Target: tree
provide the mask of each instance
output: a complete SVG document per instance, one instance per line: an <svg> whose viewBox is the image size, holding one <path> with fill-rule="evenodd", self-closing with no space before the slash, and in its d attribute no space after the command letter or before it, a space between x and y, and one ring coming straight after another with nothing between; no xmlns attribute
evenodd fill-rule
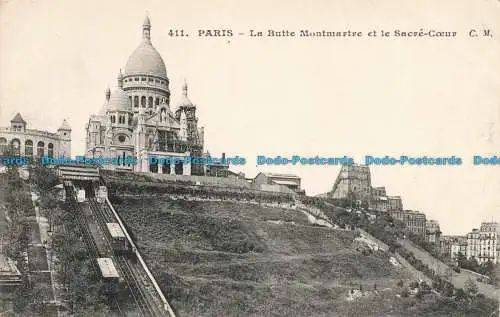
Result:
<svg viewBox="0 0 500 317"><path fill-rule="evenodd" d="M361 206L364 210L368 210L369 206L368 200L367 202L366 200L362 202Z"/></svg>
<svg viewBox="0 0 500 317"><path fill-rule="evenodd" d="M46 287L34 287L29 293L30 302L29 305L29 310L35 313L36 312L42 315L47 311L46 294L50 293L51 291Z"/></svg>
<svg viewBox="0 0 500 317"><path fill-rule="evenodd" d="M470 295L475 296L478 292L478 287L476 283L471 279L470 278L466 281L465 286L465 292Z"/></svg>
<svg viewBox="0 0 500 317"><path fill-rule="evenodd" d="M49 231L52 231L52 226L55 218L59 218L62 216L63 212L61 208L59 208L59 203L55 194L52 190L47 192L43 193L40 198L40 207L45 213L48 219L49 225Z"/></svg>
<svg viewBox="0 0 500 317"><path fill-rule="evenodd" d="M48 191L52 188L59 183L58 177L55 170L49 168L45 166L40 164L35 164L32 168L30 172L30 179L37 187L41 192Z"/></svg>
<svg viewBox="0 0 500 317"><path fill-rule="evenodd" d="M19 174L19 169L17 166L13 165L14 166L9 166L7 170L7 174L8 180L9 190L17 190L22 188L24 183Z"/></svg>
<svg viewBox="0 0 500 317"><path fill-rule="evenodd" d="M454 291L454 287L453 284L449 283L450 282L445 282L444 287L442 292L443 296L449 297L453 296Z"/></svg>
<svg viewBox="0 0 500 317"><path fill-rule="evenodd" d="M406 287L401 291L400 296L404 298L409 297L409 295L410 293L408 288Z"/></svg>
<svg viewBox="0 0 500 317"><path fill-rule="evenodd" d="M459 302L463 303L468 301L468 296L466 292L462 289L457 289L455 293L455 299L458 303Z"/></svg>

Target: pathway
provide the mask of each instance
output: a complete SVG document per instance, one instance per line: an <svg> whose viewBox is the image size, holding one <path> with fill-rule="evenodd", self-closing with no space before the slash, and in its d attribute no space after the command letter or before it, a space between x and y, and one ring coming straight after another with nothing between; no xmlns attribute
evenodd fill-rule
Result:
<svg viewBox="0 0 500 317"><path fill-rule="evenodd" d="M493 285L482 283L477 281L477 276L464 270L459 273L452 271L450 267L427 252L417 247L410 240L399 240L398 242L407 250L413 253L416 258L420 260L439 275L444 276L449 276L451 273L451 278L450 282L457 288L464 288L468 280L472 279L478 287L479 292L490 298L497 300L500 296L500 292Z"/></svg>
<svg viewBox="0 0 500 317"><path fill-rule="evenodd" d="M39 207L34 203L39 201L39 196L35 193L31 192L31 197L35 207L36 220L38 225L37 229L32 236L32 247L37 247L40 252L40 255L44 257L43 261L39 258L40 262L36 264L40 270L30 270L31 275L40 275L39 284L50 284L50 287L53 293L48 296L51 303L57 306L60 304L59 297L55 288L53 268L54 266L54 251L48 248L51 238L48 232L49 230L49 225L47 219L41 215ZM60 317L59 309L57 309L54 315Z"/></svg>

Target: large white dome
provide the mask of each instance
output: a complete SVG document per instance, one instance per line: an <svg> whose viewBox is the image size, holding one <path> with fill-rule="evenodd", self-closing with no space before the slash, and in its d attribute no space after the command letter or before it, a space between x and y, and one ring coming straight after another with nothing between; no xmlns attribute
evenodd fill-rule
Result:
<svg viewBox="0 0 500 317"><path fill-rule="evenodd" d="M126 65L125 71L125 75L149 75L167 78L166 67L164 62L162 58L156 49L151 45L153 44L143 41L130 57Z"/></svg>
<svg viewBox="0 0 500 317"><path fill-rule="evenodd" d="M148 17L146 17L143 26L143 41L136 49L129 58L125 70L125 75L147 75L156 76L167 79L166 66L160 54L153 46L150 39L150 31L151 25Z"/></svg>

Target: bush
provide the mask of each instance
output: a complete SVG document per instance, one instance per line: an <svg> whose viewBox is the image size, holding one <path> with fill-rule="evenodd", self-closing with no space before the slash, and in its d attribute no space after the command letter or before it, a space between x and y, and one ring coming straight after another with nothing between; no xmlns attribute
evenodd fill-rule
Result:
<svg viewBox="0 0 500 317"><path fill-rule="evenodd" d="M401 297L405 298L409 297L409 295L410 293L408 288L407 287L403 289L400 294Z"/></svg>

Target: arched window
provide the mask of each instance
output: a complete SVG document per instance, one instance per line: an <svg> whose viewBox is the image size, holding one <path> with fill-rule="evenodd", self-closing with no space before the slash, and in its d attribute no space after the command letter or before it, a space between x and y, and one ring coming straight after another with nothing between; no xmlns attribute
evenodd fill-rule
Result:
<svg viewBox="0 0 500 317"><path fill-rule="evenodd" d="M26 140L25 143L25 155L28 156L32 156L33 154L33 141L29 140Z"/></svg>
<svg viewBox="0 0 500 317"><path fill-rule="evenodd" d="M158 106L160 103L160 99L158 96L155 101L155 105Z"/></svg>
<svg viewBox="0 0 500 317"><path fill-rule="evenodd" d="M134 107L139 107L139 98L138 96L134 96Z"/></svg>
<svg viewBox="0 0 500 317"><path fill-rule="evenodd" d="M183 175L183 163L181 162L177 162L175 165L175 174L178 175Z"/></svg>
<svg viewBox="0 0 500 317"><path fill-rule="evenodd" d="M2 137L1 139L0 137L0 154L1 154L5 153L8 149L7 139L6 139Z"/></svg>
<svg viewBox="0 0 500 317"><path fill-rule="evenodd" d="M12 154L13 155L20 155L20 148L21 144L19 140L17 139L13 139L11 142L11 146L10 146Z"/></svg>
<svg viewBox="0 0 500 317"><path fill-rule="evenodd" d="M141 107L144 107L142 108L146 107L146 98L147 97L143 96L141 98Z"/></svg>
<svg viewBox="0 0 500 317"><path fill-rule="evenodd" d="M149 97L148 100L148 105L150 108L153 107L153 102L154 104L153 97Z"/></svg>
<svg viewBox="0 0 500 317"><path fill-rule="evenodd" d="M116 121L115 117L113 114L111 117L111 123L115 123Z"/></svg>
<svg viewBox="0 0 500 317"><path fill-rule="evenodd" d="M133 101L132 96L129 96L129 101L131 106L133 106Z"/></svg>
<svg viewBox="0 0 500 317"><path fill-rule="evenodd" d="M54 153L54 147L52 143L49 143L48 146L48 157L51 158L53 157Z"/></svg>
<svg viewBox="0 0 500 317"><path fill-rule="evenodd" d="M165 160L164 161L162 165L162 173L165 174L170 174L171 170L170 163Z"/></svg>
<svg viewBox="0 0 500 317"><path fill-rule="evenodd" d="M157 162L153 164L150 164L149 169L150 167L150 172L155 173L159 172L158 171L158 162Z"/></svg>
<svg viewBox="0 0 500 317"><path fill-rule="evenodd" d="M44 142L40 141L37 144L37 156L40 157L44 156L44 146L45 146Z"/></svg>

